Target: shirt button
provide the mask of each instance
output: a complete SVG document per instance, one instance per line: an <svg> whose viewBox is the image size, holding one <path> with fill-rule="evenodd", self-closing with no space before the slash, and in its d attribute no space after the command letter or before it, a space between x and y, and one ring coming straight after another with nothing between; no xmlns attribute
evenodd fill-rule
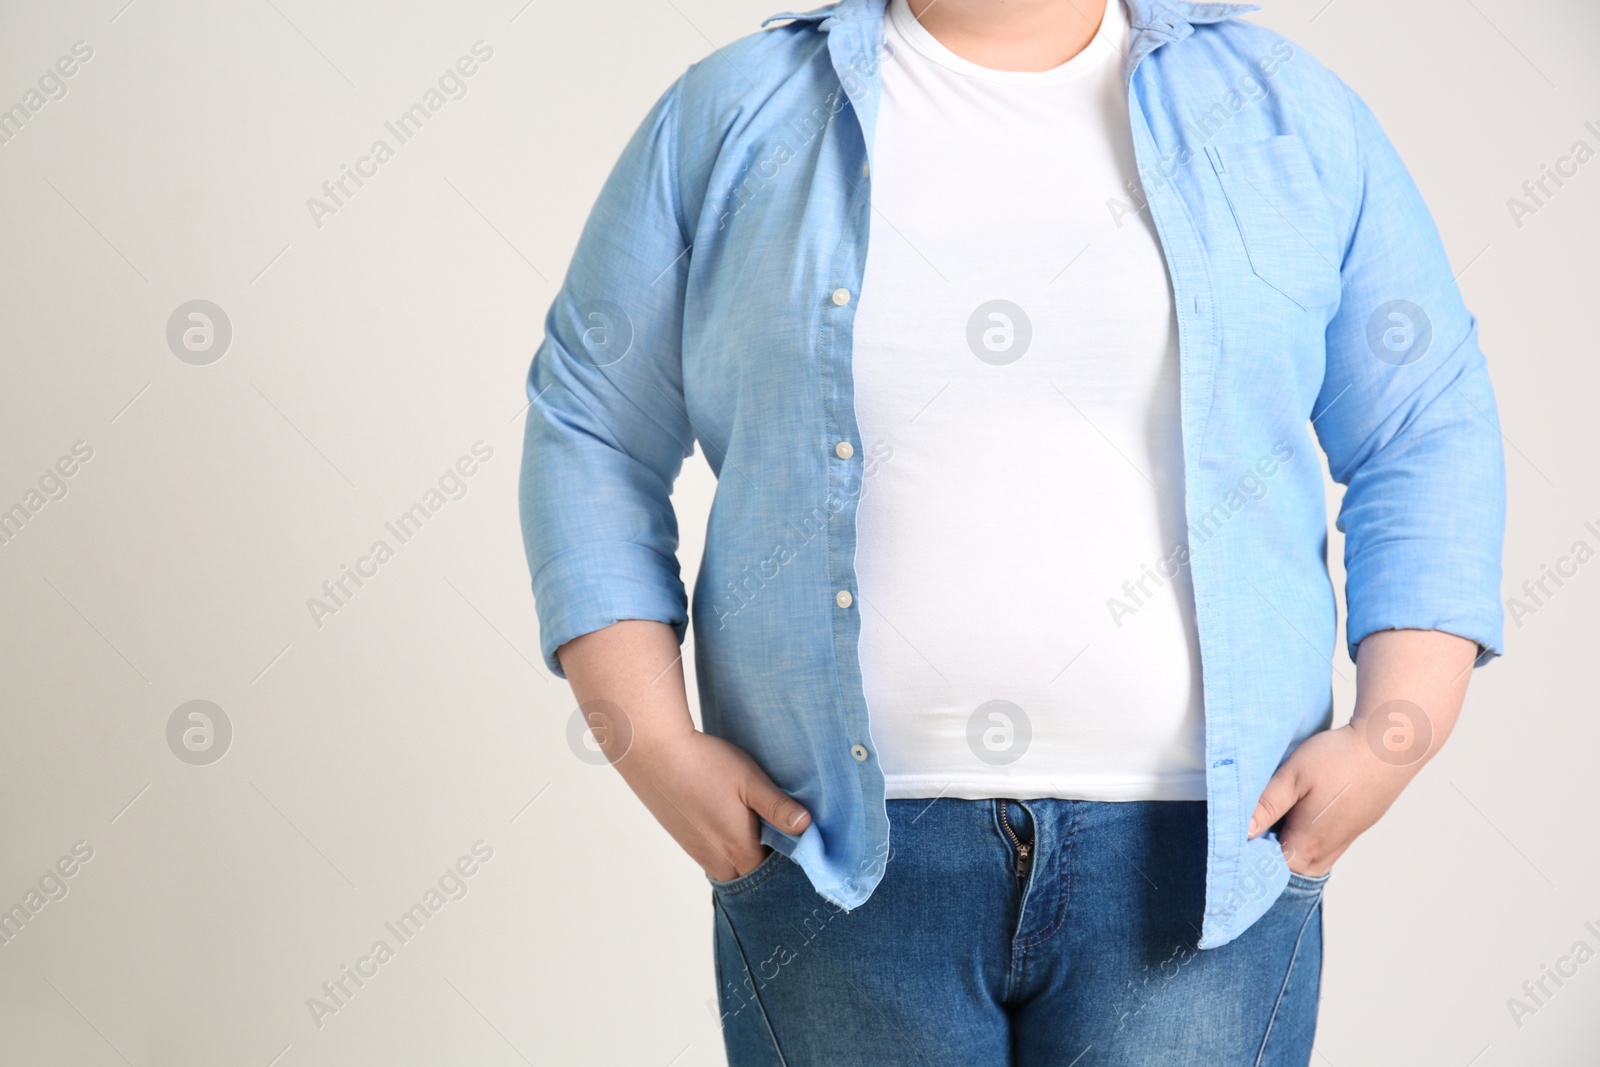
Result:
<svg viewBox="0 0 1600 1067"><path fill-rule="evenodd" d="M857 762L865 762L869 755L867 750L863 745L857 744L852 746L851 753Z"/></svg>
<svg viewBox="0 0 1600 1067"><path fill-rule="evenodd" d="M836 595L836 602L840 608L849 608L853 602L853 595L847 590L840 590Z"/></svg>
<svg viewBox="0 0 1600 1067"><path fill-rule="evenodd" d="M848 459L852 457L854 451L853 447L849 441L841 441L835 445L834 451L837 457L841 459Z"/></svg>
<svg viewBox="0 0 1600 1067"><path fill-rule="evenodd" d="M835 305L840 306L845 306L850 302L851 294L849 290L844 288L837 288L832 295L832 300Z"/></svg>
<svg viewBox="0 0 1600 1067"><path fill-rule="evenodd" d="M870 162L864 162L862 173L863 177L867 177L870 176Z"/></svg>

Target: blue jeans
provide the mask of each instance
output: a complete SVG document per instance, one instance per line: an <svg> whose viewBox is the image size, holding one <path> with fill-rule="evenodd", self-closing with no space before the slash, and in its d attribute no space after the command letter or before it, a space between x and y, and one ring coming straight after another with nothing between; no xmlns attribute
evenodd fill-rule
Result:
<svg viewBox="0 0 1600 1067"><path fill-rule="evenodd" d="M1105 803L1069 800L943 800L889 800L892 848L881 883L865 905L846 913L817 895L798 865L775 852L750 874L713 885L716 965L724 1038L731 1066L968 1065L976 1067L1304 1067L1310 1061L1321 968L1321 880L1296 875L1269 912L1229 945L1197 951L1204 901L1207 808L1204 802Z"/></svg>

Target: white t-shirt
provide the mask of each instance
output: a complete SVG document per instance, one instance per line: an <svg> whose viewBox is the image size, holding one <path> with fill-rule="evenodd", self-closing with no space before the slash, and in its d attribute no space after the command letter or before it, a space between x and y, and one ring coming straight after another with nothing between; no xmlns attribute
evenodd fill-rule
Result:
<svg viewBox="0 0 1600 1067"><path fill-rule="evenodd" d="M996 72L954 56L911 16L905 0L889 0L877 133L871 165L872 230L855 328L854 371L858 425L870 460L858 513L859 646L871 733L891 797L1059 797L1109 801L1204 799L1204 726L1192 589L1186 567L1185 530L1176 317L1163 254L1138 188L1124 77L1128 26L1119 0L1110 0L1098 38L1064 65L1042 72Z"/></svg>

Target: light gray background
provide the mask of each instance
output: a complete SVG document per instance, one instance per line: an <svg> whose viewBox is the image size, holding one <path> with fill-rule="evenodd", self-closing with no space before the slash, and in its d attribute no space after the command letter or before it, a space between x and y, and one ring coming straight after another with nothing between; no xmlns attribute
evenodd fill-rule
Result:
<svg viewBox="0 0 1600 1067"><path fill-rule="evenodd" d="M10 907L80 839L95 855L11 943L0 946L0 1062L10 1065L719 1064L707 885L608 769L583 763L566 744L571 695L541 667L515 506L526 367L585 214L625 139L667 83L714 47L753 30L771 8L742 0L314 4L305 0L7 3L0 15L0 106L10 107L79 39L95 54L0 152L0 509L13 505L80 439L95 454L0 554L0 907ZM1600 1037L1600 962L1590 962L1518 1029L1505 1002L1579 939L1600 950L1600 865L1594 846L1598 561L1508 636L1509 656L1478 673L1458 734L1380 825L1340 862L1327 895L1327 957L1318 1065L1592 1064ZM1482 332L1500 399L1511 489L1506 594L1600 523L1595 464L1597 159L1519 230L1505 201L1600 122L1600 12L1583 0L1280 0L1253 17L1286 33L1353 84L1376 109L1430 201ZM373 942L480 838L494 858L320 1030L305 1003ZM316 226L305 204L481 38L494 56L338 213ZM494 458L334 616L315 625L305 601L361 554L480 439ZM172 711L193 698L217 702L233 723L232 748L209 767L180 762L165 740ZM165 343L168 315L191 299L214 300L233 323L231 349L205 367L179 361ZM678 486L686 575L696 568L713 481L697 457ZM1340 654L1339 706L1348 711L1354 667Z"/></svg>

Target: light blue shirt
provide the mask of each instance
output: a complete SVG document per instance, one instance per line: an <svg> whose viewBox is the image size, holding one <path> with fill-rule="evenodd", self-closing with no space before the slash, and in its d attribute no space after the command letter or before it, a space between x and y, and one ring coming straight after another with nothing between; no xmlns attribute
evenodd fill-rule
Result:
<svg viewBox="0 0 1600 1067"><path fill-rule="evenodd" d="M623 152L586 225L531 369L520 505L546 664L560 676L559 645L622 619L661 620L683 637L691 614L676 557L678 531L669 493L696 442L719 479L692 609L703 728L744 748L814 819L798 838L763 823L762 841L799 862L821 895L847 909L863 904L881 879L891 842L859 666L855 514L868 456L857 433L852 378L852 329L874 215L869 202L884 0L843 0L733 43L689 69L660 99ZM1476 331L1425 203L1370 110L1340 79L1279 35L1236 17L1255 6L1131 0L1127 90L1140 176L1125 209L1149 211L1167 259L1179 326L1188 553L1202 661L1209 829L1204 949L1232 941L1270 906L1288 879L1276 837L1247 841L1247 822L1269 777L1298 742L1330 725L1337 607L1328 571L1323 477L1312 434L1345 492L1337 526L1344 532L1349 653L1372 631L1400 628L1448 631L1483 645L1482 663L1500 652L1504 474L1496 407Z"/></svg>

